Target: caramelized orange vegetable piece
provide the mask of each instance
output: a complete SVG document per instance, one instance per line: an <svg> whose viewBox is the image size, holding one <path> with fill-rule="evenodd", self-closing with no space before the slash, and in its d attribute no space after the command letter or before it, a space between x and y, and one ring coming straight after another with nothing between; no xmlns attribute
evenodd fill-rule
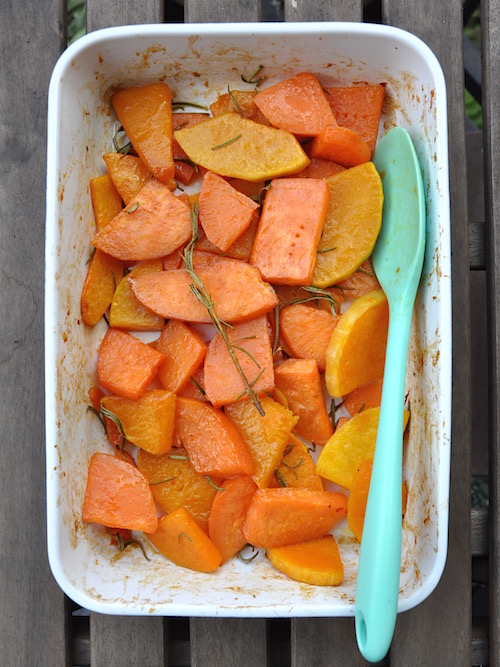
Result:
<svg viewBox="0 0 500 667"><path fill-rule="evenodd" d="M243 534L242 529L251 500L258 487L250 477L242 476L223 482L222 487L223 491L218 492L214 499L210 513L208 524L209 536L218 547L222 555L222 562L226 561L244 547L247 541Z"/></svg>
<svg viewBox="0 0 500 667"><path fill-rule="evenodd" d="M109 323L111 327L126 329L130 331L152 331L160 329L164 326L164 319L153 312L140 303L131 290L126 276L120 280L117 286L112 299L109 318ZM163 270L163 260L161 258L153 260L145 260L136 265L128 275L133 276L156 272Z"/></svg>
<svg viewBox="0 0 500 667"><path fill-rule="evenodd" d="M161 332L159 339L155 342L154 347L166 356L158 371L158 377L164 387L175 393L180 393L187 385L191 376L195 373L202 363L207 351L207 347L200 335L183 322L176 320L169 320Z"/></svg>
<svg viewBox="0 0 500 667"><path fill-rule="evenodd" d="M288 178L273 180L265 198L254 244L250 258L250 263L258 267L263 278L271 282L293 285L310 285L316 263L316 250L321 236L330 198L329 188L324 179L308 179Z"/></svg>
<svg viewBox="0 0 500 667"><path fill-rule="evenodd" d="M175 429L188 454L194 468L199 472L206 475L227 478L242 475L252 475L254 467L250 454L240 434L234 425L223 412L205 403L192 399L178 397L177 402Z"/></svg>
<svg viewBox="0 0 500 667"><path fill-rule="evenodd" d="M207 120L194 126L180 129L175 132L175 138L192 161L211 171L220 175L252 181L260 181L296 173L306 167L311 162L294 136L288 132L266 126L243 117L237 113L229 113Z"/></svg>
<svg viewBox="0 0 500 667"><path fill-rule="evenodd" d="M231 93L225 93L219 96L216 102L212 103L209 108L215 118L216 117L228 113L238 113L247 118L268 126L271 124L256 105L254 101L255 93L251 91L231 90Z"/></svg>
<svg viewBox="0 0 500 667"><path fill-rule="evenodd" d="M355 300L339 318L330 340L326 354L326 370L325 377L328 393L334 397L339 397L375 380L383 375L387 340L389 311L386 297L382 289L367 294Z"/></svg>
<svg viewBox="0 0 500 667"><path fill-rule="evenodd" d="M279 82L258 92L254 98L254 102L273 125L303 137L315 136L328 125L335 124L335 119L320 83L312 73L304 72L293 77Z"/></svg>
<svg viewBox="0 0 500 667"><path fill-rule="evenodd" d="M97 361L97 373L100 384L109 391L127 398L137 399L144 393L157 372L159 366L164 359L164 355L127 333L120 330L109 328L101 343Z"/></svg>
<svg viewBox="0 0 500 667"><path fill-rule="evenodd" d="M139 157L132 155L125 155L118 153L105 153L103 158L111 178L123 201L126 205L130 204L139 191L148 183L152 176L151 174Z"/></svg>
<svg viewBox="0 0 500 667"><path fill-rule="evenodd" d="M347 498L344 493L288 488L267 488L256 491L251 501L243 528L243 533L250 544L260 548L271 548L304 542L323 537L329 533L333 526L346 516L347 506Z"/></svg>
<svg viewBox="0 0 500 667"><path fill-rule="evenodd" d="M211 572L217 569L222 558L219 550L185 508L181 507L160 518L156 532L146 535L150 540L163 555L177 565L193 570L203 572Z"/></svg>
<svg viewBox="0 0 500 667"><path fill-rule="evenodd" d="M326 88L326 96L338 124L346 127L358 133L368 145L373 156L379 128L379 124L384 96L384 85L360 85L360 86L338 87Z"/></svg>
<svg viewBox="0 0 500 667"><path fill-rule="evenodd" d="M109 454L101 453L95 453L92 457L90 463L83 507L82 518L83 522L92 522L111 527L150 532L156 529L158 522L155 504L147 481L137 468L124 460Z"/></svg>
<svg viewBox="0 0 500 667"><path fill-rule="evenodd" d="M332 333L336 326L338 318L334 318L331 312L322 309L311 307L306 304L298 303L289 305L280 311L280 337L283 341L285 350L293 357L304 359L314 359L317 363L319 370L324 373L326 366L326 354Z"/></svg>
<svg viewBox="0 0 500 667"><path fill-rule="evenodd" d="M345 298L355 299L369 292L382 289L375 274L372 262L368 257L361 265L350 277L345 280L338 283L338 287L342 290Z"/></svg>
<svg viewBox="0 0 500 667"><path fill-rule="evenodd" d="M322 479L316 471L314 462L305 444L293 434L292 434L284 451L281 461L275 470L275 476L271 480L269 486L272 487L283 486L293 488L298 488L323 491L324 488Z"/></svg>
<svg viewBox="0 0 500 667"><path fill-rule="evenodd" d="M224 253L215 245L210 242L206 236L201 237L198 241L196 247L196 251L203 251L219 255L223 254L226 257L243 261L248 262L254 242L255 237L257 230L259 215L259 211L256 211L252 220L248 228L234 242Z"/></svg>
<svg viewBox="0 0 500 667"><path fill-rule="evenodd" d="M346 168L330 160L316 158L312 158L309 166L297 175L302 178L326 178L345 170Z"/></svg>
<svg viewBox="0 0 500 667"><path fill-rule="evenodd" d="M272 392L275 384L271 344L266 316L235 325L227 330L227 336L243 371L254 392ZM245 389L242 377L231 359L226 345L221 336L217 333L209 344L204 366L204 379L207 398L216 408L246 398Z"/></svg>
<svg viewBox="0 0 500 667"><path fill-rule="evenodd" d="M91 240L94 246L117 258L130 261L159 258L174 251L190 238L192 233L191 226L190 209L186 204L172 194L170 189L152 178L138 193L131 204L120 213L100 232Z"/></svg>
<svg viewBox="0 0 500 667"><path fill-rule="evenodd" d="M322 538L292 545L267 549L266 554L272 565L292 579L309 584L325 586L337 586L341 584L343 579L343 566L337 543L332 535L328 535Z"/></svg>
<svg viewBox="0 0 500 667"><path fill-rule="evenodd" d="M334 432L327 412L323 389L317 363L314 359L288 359L275 368L275 379L276 385L284 394L293 413L299 417L295 430L297 434L317 444L324 445Z"/></svg>
<svg viewBox="0 0 500 667"><path fill-rule="evenodd" d="M214 302L216 315L222 320L229 323L248 320L261 316L274 308L278 300L272 287L263 281L257 268L240 261L205 253L194 253L194 269ZM207 309L193 294L190 287L194 280L182 269L129 278L132 290L139 300L152 310L164 317L194 322L211 322Z"/></svg>
<svg viewBox="0 0 500 667"><path fill-rule="evenodd" d="M268 486L276 469L281 461L286 447L298 418L291 411L264 394L261 398L260 402L265 414L261 416L251 401L247 400L228 405L224 411L241 435L251 455L254 466L253 479L259 488Z"/></svg>
<svg viewBox="0 0 500 667"><path fill-rule="evenodd" d="M103 229L122 209L122 203L120 195L113 182L109 174L90 179L89 185L93 210L97 231Z"/></svg>
<svg viewBox="0 0 500 667"><path fill-rule="evenodd" d="M161 182L165 184L174 177L175 169L172 151L172 117L171 94L168 85L164 83L157 83L148 85L121 90L113 94L111 100L114 109L134 149L153 175Z"/></svg>
<svg viewBox="0 0 500 667"><path fill-rule="evenodd" d="M257 203L234 188L223 178L208 171L203 178L199 201L199 220L208 239L225 253L229 248L243 233L249 226L258 207Z"/></svg>
<svg viewBox="0 0 500 667"><path fill-rule="evenodd" d="M90 266L86 276L82 290L80 301L80 306L83 322L89 326L93 326L100 320L111 304L117 283L121 278L123 274L123 262L97 249L90 260Z"/></svg>
<svg viewBox="0 0 500 667"><path fill-rule="evenodd" d="M143 396L134 400L118 396L105 396L101 402L101 407L107 409L119 419L127 440L138 447L152 454L164 454L169 452L171 448L175 417L175 395L165 390L151 390L145 392Z"/></svg>
<svg viewBox="0 0 500 667"><path fill-rule="evenodd" d="M380 406L383 381L383 377L356 389L347 395L343 397L343 402L344 406L352 416L357 413L365 409Z"/></svg>
<svg viewBox="0 0 500 667"><path fill-rule="evenodd" d="M329 125L320 132L313 140L309 150L309 154L311 158L319 158L333 161L345 167L353 167L369 161L371 157L371 152L369 147L360 135L346 127L342 127L337 125Z"/></svg>
<svg viewBox="0 0 500 667"><path fill-rule="evenodd" d="M137 460L139 469L144 475L148 481L155 500L166 513L171 512L182 506L195 518L206 533L208 530L208 519L214 499L217 493L216 487L222 482L217 478L213 478L211 484L205 476L194 469L187 456L187 452L182 448L176 448L167 454L155 455L142 450L138 451Z"/></svg>

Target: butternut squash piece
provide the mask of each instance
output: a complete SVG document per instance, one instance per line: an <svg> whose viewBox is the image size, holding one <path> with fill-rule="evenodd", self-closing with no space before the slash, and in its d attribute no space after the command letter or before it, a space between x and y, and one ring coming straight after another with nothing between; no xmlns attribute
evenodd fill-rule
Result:
<svg viewBox="0 0 500 667"><path fill-rule="evenodd" d="M127 333L120 330L109 328L101 343L97 361L97 373L100 384L108 391L127 398L136 399L142 396L153 379L156 375L159 366L164 359L164 355Z"/></svg>
<svg viewBox="0 0 500 667"><path fill-rule="evenodd" d="M316 266L312 282L317 287L326 287L341 282L350 276L371 254L380 230L382 219L383 195L381 180L373 164L371 162L346 170L327 179L330 190L330 203L318 249Z"/></svg>
<svg viewBox="0 0 500 667"><path fill-rule="evenodd" d="M125 205L129 205L137 194L148 182L153 177L139 157L132 155L124 155L120 153L105 153L103 158L111 178Z"/></svg>
<svg viewBox="0 0 500 667"><path fill-rule="evenodd" d="M254 101L255 93L251 91L231 90L231 94L225 93L219 96L216 102L212 103L209 108L215 118L216 117L228 113L239 113L244 117L268 126L271 125L269 121L256 105Z"/></svg>
<svg viewBox="0 0 500 667"><path fill-rule="evenodd" d="M208 522L209 536L218 547L222 555L222 562L226 561L246 545L247 541L243 534L242 529L251 500L258 487L251 478L244 476L225 481L222 485L223 491L217 492L212 505Z"/></svg>
<svg viewBox="0 0 500 667"><path fill-rule="evenodd" d="M360 135L348 128L335 125L330 125L322 130L313 140L309 149L309 154L311 158L317 158L330 160L339 164L347 168L352 167L368 162L371 156L371 152L369 147Z"/></svg>
<svg viewBox="0 0 500 667"><path fill-rule="evenodd" d="M315 464L305 444L292 433L289 441L283 453L282 459L275 471L275 475L271 480L269 486L273 488L280 486L283 487L298 488L323 491L324 488L322 479L316 471Z"/></svg>
<svg viewBox="0 0 500 667"><path fill-rule="evenodd" d="M195 270L215 304L215 312L220 319L229 323L245 321L261 316L274 308L278 301L275 293L271 286L263 281L257 268L240 261L205 253L195 253L193 260ZM183 269L129 278L132 290L142 303L163 317L184 320L190 322L211 322L207 309L193 294L190 287L194 280Z"/></svg>
<svg viewBox="0 0 500 667"><path fill-rule="evenodd" d="M328 393L334 397L339 397L350 392L383 376L387 341L389 310L386 297L382 289L367 294L355 300L347 310L339 317L337 325L332 333L326 354L326 368L325 377Z"/></svg>
<svg viewBox="0 0 500 667"><path fill-rule="evenodd" d="M303 359L314 359L317 363L319 371L324 372L326 367L326 355L331 336L336 326L338 318L334 318L331 312L322 309L311 307L306 304L298 303L289 305L280 311L280 338L283 342L284 349L293 357Z"/></svg>
<svg viewBox="0 0 500 667"><path fill-rule="evenodd" d="M272 125L287 130L293 134L303 137L309 137L317 135L323 128L336 122L324 92L317 78L309 72L303 72L291 78L279 82L265 89L259 91L254 98L255 103Z"/></svg>
<svg viewBox="0 0 500 667"><path fill-rule="evenodd" d="M271 548L267 549L266 554L272 565L290 578L308 584L326 586L337 586L341 584L343 579L343 566L337 544L332 534L325 537L298 544Z"/></svg>
<svg viewBox="0 0 500 667"><path fill-rule="evenodd" d="M129 330L130 331L152 331L160 329L164 326L164 319L144 306L135 296L132 291L126 276L120 280L117 286L112 299L109 318L109 322L111 327ZM135 276L163 270L163 261L161 258L154 260L145 260L136 265L128 275Z"/></svg>
<svg viewBox="0 0 500 667"><path fill-rule="evenodd" d="M259 318L235 325L227 330L227 335L243 372L254 392L272 392L275 386L272 352L267 321L267 317L263 316ZM209 344L204 366L204 375L205 389L208 400L217 408L246 398L243 380L232 360L221 336L217 333Z"/></svg>
<svg viewBox="0 0 500 667"><path fill-rule="evenodd" d="M192 127L183 128L175 132L175 138L192 161L211 171L220 175L252 181L268 180L275 177L293 174L305 168L309 163L309 159L294 136L288 132L269 127L245 118L236 113L228 113L217 117L209 119Z"/></svg>
<svg viewBox="0 0 500 667"><path fill-rule="evenodd" d="M228 405L224 412L240 434L251 456L254 467L252 478L259 488L268 486L276 469L283 457L284 452L298 418L289 410L269 397L264 395L260 400L265 415L261 416L251 401L247 400Z"/></svg>
<svg viewBox="0 0 500 667"><path fill-rule="evenodd" d="M350 489L356 472L364 460L373 460L375 448L380 407L363 410L355 415L344 424L340 430L336 431L323 448L317 461L316 470L322 477L338 484L346 489ZM405 410L403 430L405 429L409 418L409 412Z"/></svg>
<svg viewBox="0 0 500 667"><path fill-rule="evenodd" d="M163 555L177 565L193 570L203 572L211 572L217 569L222 559L220 551L200 527L196 521L185 508L181 507L160 518L156 532L147 534L150 540Z"/></svg>
<svg viewBox="0 0 500 667"><path fill-rule="evenodd" d="M111 304L117 283L122 278L124 266L122 261L111 256L97 249L91 258L89 269L86 276L82 290L80 301L80 306L83 322L88 326L93 326L100 320Z"/></svg>
<svg viewBox="0 0 500 667"><path fill-rule="evenodd" d="M209 405L192 399L178 397L176 415L175 430L186 450L195 470L205 475L227 478L243 475L252 475L255 466L246 445L237 429L225 414Z"/></svg>
<svg viewBox="0 0 500 667"><path fill-rule="evenodd" d="M176 320L169 320L163 329L158 340L154 342L154 347L166 356L158 370L158 378L165 388L175 393L181 393L188 383L191 376L195 373L202 363L207 351L207 347L200 335L183 322Z"/></svg>
<svg viewBox="0 0 500 667"><path fill-rule="evenodd" d="M244 232L248 228L254 217L255 211L258 207L257 203L234 188L223 178L211 172L207 172L203 179L199 200L199 220L209 241L218 247L222 252L226 252L230 247Z"/></svg>
<svg viewBox="0 0 500 667"><path fill-rule="evenodd" d="M156 508L148 483L142 474L137 468L121 458L106 453L94 453L89 465L87 482L83 506L82 517L83 522L92 522L111 527L150 532L156 530L158 523Z"/></svg>
<svg viewBox="0 0 500 667"><path fill-rule="evenodd" d="M383 382L383 378L380 378L372 382L358 388L343 397L343 402L344 406L352 416L362 410L374 407L379 407L381 403L381 397Z"/></svg>
<svg viewBox="0 0 500 667"><path fill-rule="evenodd" d="M97 231L103 229L122 209L122 203L120 195L113 182L109 174L90 179L89 184L93 210Z"/></svg>
<svg viewBox="0 0 500 667"><path fill-rule="evenodd" d="M260 548L270 548L296 544L323 537L329 533L336 523L346 516L347 504L347 497L342 493L337 492L317 491L293 488L269 488L257 490L252 498L243 527L243 533L250 544Z"/></svg>
<svg viewBox="0 0 500 667"><path fill-rule="evenodd" d="M316 444L324 445L333 433L333 428L327 412L322 384L317 362L313 359L288 359L275 368L275 379L276 385L284 394L291 410L299 418L295 428L297 434Z"/></svg>
<svg viewBox="0 0 500 667"><path fill-rule="evenodd" d="M113 256L126 261L160 258L174 251L190 238L192 233L191 226L190 209L186 204L172 194L168 188L152 178L139 192L132 203L120 213L100 232L91 240L94 246Z"/></svg>
<svg viewBox="0 0 500 667"><path fill-rule="evenodd" d="M253 246L258 224L259 215L259 211L256 211L252 220L248 228L244 231L242 235L237 238L227 250L224 254L222 250L208 240L206 236L201 237L198 241L196 247L196 251L203 251L224 256L230 258L240 260L244 262L248 262Z"/></svg>
<svg viewBox="0 0 500 667"><path fill-rule="evenodd" d="M167 454L157 455L151 454L143 450L139 450L137 457L138 468L148 480L154 499L167 514L182 506L195 518L204 531L208 532L208 520L213 502L217 492L216 488L222 481L218 478L212 478L212 485L204 475L196 471L189 460L186 451L182 448L176 448Z"/></svg>
<svg viewBox="0 0 500 667"><path fill-rule="evenodd" d="M172 446L172 440L175 418L175 395L165 390L150 390L138 399L134 400L118 396L104 396L101 401L101 407L107 409L119 419L127 440L138 447L152 454L164 454L169 452Z"/></svg>
<svg viewBox="0 0 500 667"><path fill-rule="evenodd" d="M118 91L112 95L111 100L114 109L134 149L153 175L161 182L165 184L174 177L175 169L172 150L172 115L171 94L168 85L164 83L156 83L144 86L130 88Z"/></svg>
<svg viewBox="0 0 500 667"><path fill-rule="evenodd" d="M330 194L328 186L324 179L307 179L290 178L273 180L265 198L254 244L250 258L250 263L258 267L263 278L269 282L296 285L310 285L316 263L316 251L323 230L323 226L328 209Z"/></svg>

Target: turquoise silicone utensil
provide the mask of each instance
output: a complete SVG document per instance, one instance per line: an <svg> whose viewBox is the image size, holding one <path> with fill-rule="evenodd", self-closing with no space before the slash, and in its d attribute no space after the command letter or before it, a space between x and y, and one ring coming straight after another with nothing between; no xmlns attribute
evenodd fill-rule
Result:
<svg viewBox="0 0 500 667"><path fill-rule="evenodd" d="M417 290L422 270L425 246L425 206L421 173L414 147L408 134L403 128L393 128L378 142L374 157L374 163L382 179L384 198L382 228L373 253L374 269L387 297L389 305L389 325L381 405L372 475L361 543L356 593L355 622L358 646L365 659L374 662L382 660L390 648L396 621L401 561L402 507L402 446L405 381L411 318Z"/></svg>

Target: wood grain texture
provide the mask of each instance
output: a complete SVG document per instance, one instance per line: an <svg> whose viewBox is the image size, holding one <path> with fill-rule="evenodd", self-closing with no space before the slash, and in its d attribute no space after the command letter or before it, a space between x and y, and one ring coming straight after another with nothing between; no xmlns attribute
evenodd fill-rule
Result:
<svg viewBox="0 0 500 667"><path fill-rule="evenodd" d="M192 23L208 23L247 22L256 22L261 20L262 8L262 3L258 0L185 0L184 4L185 14L185 21Z"/></svg>
<svg viewBox="0 0 500 667"><path fill-rule="evenodd" d="M490 549L489 553L490 619L489 633L490 665L500 665L500 514L499 510L500 494L500 464L499 441L500 409L499 398L500 374L500 157L498 148L500 139L500 89L499 85L500 69L500 1L490 0L482 3L483 85L484 153L487 224L486 232L488 296L488 315L490 326L489 349L489 382L490 472Z"/></svg>
<svg viewBox="0 0 500 667"><path fill-rule="evenodd" d="M2 432L0 463L2 478L0 485L0 663L6 667L21 665L64 665L69 648L65 635L65 600L49 569L46 546L43 319L45 199L47 94L51 72L65 44L62 1L58 0L40 0L35 12L30 4L4 0L0 5L0 233L0 266L2 286L0 293L0 379L5 390L0 403L0 421Z"/></svg>
<svg viewBox="0 0 500 667"><path fill-rule="evenodd" d="M159 617L128 617L110 616L90 613L90 651L92 667L97 666L108 667L126 664L135 664L156 666L165 664L164 649L163 619ZM132 2L114 2L110 0L87 0L87 31L90 32L101 28L121 25L154 23L161 22L163 18L164 3L158 0L140 0Z"/></svg>
<svg viewBox="0 0 500 667"><path fill-rule="evenodd" d="M419 666L434 664L448 664L456 667L471 665L471 600L470 547L471 542L470 511L471 372L470 367L470 330L469 311L462 305L469 303L469 275L464 120L464 83L462 41L462 0L383 0L383 22L412 31L431 47L442 65L446 80L448 99L452 250L453 368L453 400L450 521L449 536L451 546L444 574L434 594L417 608L399 616L391 653L391 664ZM453 610L444 624L436 622L442 615L444 609Z"/></svg>
<svg viewBox="0 0 500 667"><path fill-rule="evenodd" d="M190 618L191 662L191 667L234 667L238 665L245 665L245 667L261 667L267 664L266 635L266 623L264 619L197 618Z"/></svg>
<svg viewBox="0 0 500 667"><path fill-rule="evenodd" d="M87 33L101 28L125 25L162 23L164 17L164 3L157 0L146 0L122 1L118 2L111 0L87 0Z"/></svg>
<svg viewBox="0 0 500 667"><path fill-rule="evenodd" d="M284 0L284 6L285 20L297 22L302 21L306 22L317 21L362 21L362 16L363 4L362 0L337 0L335 3L330 0Z"/></svg>
<svg viewBox="0 0 500 667"><path fill-rule="evenodd" d="M112 616L96 614L90 614L90 664L94 667L124 667L124 665L141 665L141 667L162 667L166 664L164 659L163 618L120 616Z"/></svg>

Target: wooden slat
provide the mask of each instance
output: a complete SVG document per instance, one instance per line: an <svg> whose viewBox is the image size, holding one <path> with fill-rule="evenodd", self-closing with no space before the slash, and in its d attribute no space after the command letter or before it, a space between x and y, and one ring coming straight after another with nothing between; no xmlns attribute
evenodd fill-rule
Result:
<svg viewBox="0 0 500 667"><path fill-rule="evenodd" d="M245 667L261 667L267 663L266 623L264 619L242 619L190 618L191 663L192 667L235 667L235 665L245 665Z"/></svg>
<svg viewBox="0 0 500 667"><path fill-rule="evenodd" d="M165 665L164 644L163 619L158 617L146 617L142 618L123 616L110 616L90 613L90 651L92 667L108 667L126 664L157 665ZM114 2L110 0L87 0L87 33L105 27L123 25L162 22L164 9L164 3L159 0L136 0L132 2Z"/></svg>
<svg viewBox="0 0 500 667"><path fill-rule="evenodd" d="M164 18L164 3L157 0L135 0L131 2L108 0L87 0L87 33L101 28L125 25L156 23L162 22Z"/></svg>
<svg viewBox="0 0 500 667"><path fill-rule="evenodd" d="M338 0L335 2L326 2L323 0L284 0L285 21L305 22L316 21L362 21L363 0Z"/></svg>
<svg viewBox="0 0 500 667"><path fill-rule="evenodd" d="M490 333L489 344L489 364L490 486L490 550L489 554L490 590L490 665L500 665L500 514L499 510L500 494L500 465L499 442L500 407L499 401L500 371L500 160L498 148L500 137L500 88L499 84L500 70L500 0L490 0L482 4L483 72L483 117L485 122L484 135L485 179L487 218L486 244L487 250L488 308Z"/></svg>
<svg viewBox="0 0 500 667"><path fill-rule="evenodd" d="M383 0L384 22L409 30L424 40L433 50L441 62L446 77L448 100L452 247L453 337L453 400L450 520L449 538L452 547L449 551L445 571L436 592L416 609L399 616L391 653L391 665L419 665L442 664L458 666L470 664L471 639L470 512L470 472L469 451L471 436L470 408L471 404L470 339L470 325L468 308L463 305L469 303L469 276L465 152L464 121L464 85L462 40L458 38L462 31L462 0ZM453 610L446 623L438 622L444 609Z"/></svg>
<svg viewBox="0 0 500 667"><path fill-rule="evenodd" d="M262 3L258 0L185 0L184 4L185 10L185 21L192 23L206 23L247 22L256 22L261 20L262 8Z"/></svg>
<svg viewBox="0 0 500 667"><path fill-rule="evenodd" d="M0 5L0 213L0 262L2 281L0 296L0 376L3 389L0 410L2 441L0 449L0 467L2 478L0 485L0 663L8 667L19 665L64 665L69 645L66 640L64 596L51 575L47 558L45 520L45 476L43 318L47 90L52 69L65 44L63 6L59 0L40 0L35 11L29 3L5 0Z"/></svg>

